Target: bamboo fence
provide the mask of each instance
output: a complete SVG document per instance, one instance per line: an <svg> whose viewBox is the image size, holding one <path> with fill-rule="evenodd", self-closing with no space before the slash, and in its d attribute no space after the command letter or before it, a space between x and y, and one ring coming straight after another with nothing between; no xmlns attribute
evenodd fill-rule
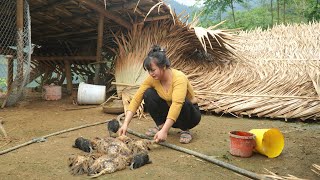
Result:
<svg viewBox="0 0 320 180"><path fill-rule="evenodd" d="M139 28L134 28L129 35L115 35L118 47L115 74L118 95L121 96L126 107L142 81L144 80L147 74L142 67L143 60L152 45L158 44L166 48L168 55L173 67L186 73L191 82L200 101L201 110L209 112L228 114L239 116L281 118L288 119L297 118L303 120L309 119L320 120L320 40L320 23L315 23L296 25L278 25L271 29L264 31L257 29L247 32L239 32L237 36L235 31L214 30L215 26L206 29L179 21L179 17L175 17L175 21L169 20L164 20L152 23ZM137 112L141 114L142 108Z"/></svg>

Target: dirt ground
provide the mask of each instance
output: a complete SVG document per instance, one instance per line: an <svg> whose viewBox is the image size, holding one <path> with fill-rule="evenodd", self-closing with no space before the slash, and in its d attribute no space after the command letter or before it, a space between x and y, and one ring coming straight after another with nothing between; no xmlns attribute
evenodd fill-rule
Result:
<svg viewBox="0 0 320 180"><path fill-rule="evenodd" d="M171 129L167 142L178 145L216 158L220 160L259 174L268 174L265 169L269 170L282 176L290 174L304 179L320 179L312 170L312 164L320 164L320 123L285 122L281 120L253 119L211 115L203 115L201 123L193 129L194 139L191 144L183 145L178 142L178 130ZM0 132L0 151L4 150L31 140L31 139L47 135L51 133L78 126L108 120L116 117L116 115L107 114L102 111L101 107L81 110L67 110L65 109L84 107L71 104L70 98L66 97L57 101L45 101L38 97L32 97L16 106L0 110L0 117L11 142L7 143ZM79 154L80 150L71 147L78 136L88 138L107 136L106 125L103 124L66 133L48 138L46 142L36 143L23 147L0 156L0 179L89 179L87 175L74 176L70 174L67 164L68 157L72 154ZM135 170L126 169L112 174L107 174L100 177L102 179L161 179L165 178L176 179L249 179L231 171L193 156L157 145L152 147L150 154L152 163ZM271 159L256 152L251 158L233 157L229 152L229 137L228 132L235 130L248 131L255 128L271 128L273 127L280 128L285 138L285 148L279 157ZM154 126L149 116L148 119L134 119L130 125L131 129L143 133L149 127Z"/></svg>

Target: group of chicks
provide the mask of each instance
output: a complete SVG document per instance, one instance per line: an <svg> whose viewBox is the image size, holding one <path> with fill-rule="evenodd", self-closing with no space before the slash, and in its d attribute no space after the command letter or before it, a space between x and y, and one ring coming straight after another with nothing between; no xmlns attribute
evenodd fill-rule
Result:
<svg viewBox="0 0 320 180"><path fill-rule="evenodd" d="M118 131L119 127L119 121L113 120L108 122L108 129L111 136L101 138L97 137L91 140L80 137L76 139L73 147L78 148L87 153L86 154L80 155L72 155L69 159L69 166L72 174L74 175L87 174L93 177L97 177L104 174L116 172L116 171L125 169L129 165L131 169L135 169L140 167L151 162L148 155L149 148L152 142L149 140L143 139L135 140L127 136L121 135L123 136L114 137L114 133Z"/></svg>

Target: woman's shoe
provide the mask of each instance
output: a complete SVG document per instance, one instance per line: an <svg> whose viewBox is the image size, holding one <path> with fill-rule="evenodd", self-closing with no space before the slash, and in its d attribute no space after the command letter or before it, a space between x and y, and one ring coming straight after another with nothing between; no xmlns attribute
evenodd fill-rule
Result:
<svg viewBox="0 0 320 180"><path fill-rule="evenodd" d="M191 132L187 130L188 131L181 131L180 134L180 141L179 139L180 143L185 144L187 144L191 142L192 138Z"/></svg>
<svg viewBox="0 0 320 180"><path fill-rule="evenodd" d="M149 128L147 132L144 134L149 137L154 137L156 133L160 131L161 128L157 126L154 127L150 128Z"/></svg>

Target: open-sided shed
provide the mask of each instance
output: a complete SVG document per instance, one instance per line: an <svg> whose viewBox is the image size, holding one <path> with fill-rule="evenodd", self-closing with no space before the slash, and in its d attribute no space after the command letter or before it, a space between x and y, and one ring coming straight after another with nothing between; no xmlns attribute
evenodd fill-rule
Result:
<svg viewBox="0 0 320 180"><path fill-rule="evenodd" d="M71 72L76 74L85 75L92 79L96 73L94 81L97 85L100 79L106 78L109 66L107 66L105 61L112 61L115 55L113 49L117 49L114 39L115 34L120 32L125 33L139 25L160 19L170 18L170 11L167 7L162 8L158 11L153 11L145 18L152 6L159 2L158 0L143 0L123 1L118 0L106 1L79 0L57 1L40 0L36 1L30 1L30 11L32 22L32 40L34 44L41 45L41 48L36 49L31 60L39 65L43 64L46 68L50 67L68 71L71 64ZM68 81L71 78L67 77Z"/></svg>
<svg viewBox="0 0 320 180"><path fill-rule="evenodd" d="M0 71L6 75L8 91L7 95L8 103L13 102L13 104L20 98L19 94L22 92L19 87L23 87L29 82L41 76L41 83L46 84L55 83L61 85L66 79L68 92L72 92L72 77L78 75L95 84L105 84L112 78L111 74L117 48L114 38L120 33L126 33L152 21L171 18L170 9L160 1L156 0L112 0L108 1L98 0L35 0L29 1L23 0L11 1L7 0L2 3L0 8L1 26L0 54L2 55L2 66ZM162 3L163 6L157 10L151 11L149 10L158 3ZM10 92L15 97L10 98ZM28 52L24 52L27 48Z"/></svg>

